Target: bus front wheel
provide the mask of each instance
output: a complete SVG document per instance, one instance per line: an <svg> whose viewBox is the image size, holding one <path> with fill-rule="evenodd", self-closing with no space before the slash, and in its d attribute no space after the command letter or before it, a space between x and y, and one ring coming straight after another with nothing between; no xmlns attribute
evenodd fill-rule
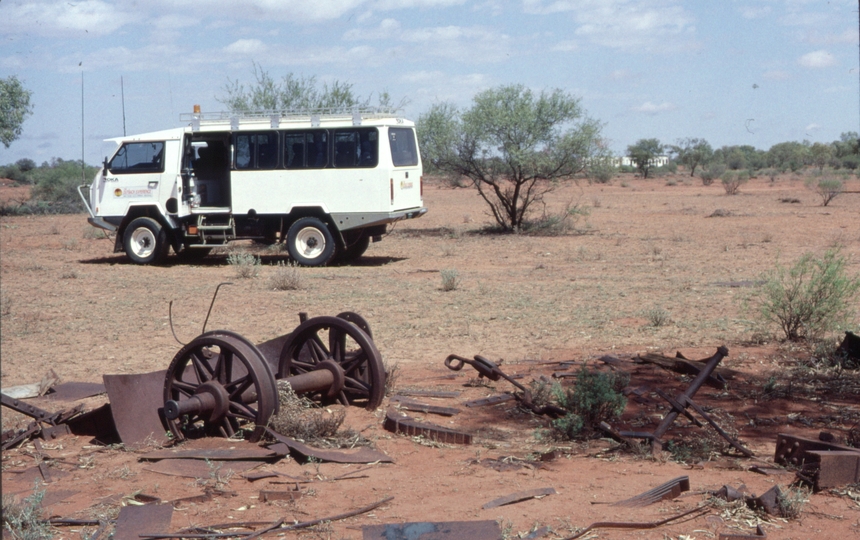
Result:
<svg viewBox="0 0 860 540"><path fill-rule="evenodd" d="M157 220L147 217L140 217L135 219L129 224L124 233L123 240L124 249L129 258L137 264L158 264L164 261L170 248L166 232Z"/></svg>

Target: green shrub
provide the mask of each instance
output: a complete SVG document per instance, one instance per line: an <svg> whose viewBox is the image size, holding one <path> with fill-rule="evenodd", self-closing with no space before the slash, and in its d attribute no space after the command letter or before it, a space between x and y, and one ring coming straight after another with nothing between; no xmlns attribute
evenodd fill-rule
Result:
<svg viewBox="0 0 860 540"><path fill-rule="evenodd" d="M45 489L37 486L31 495L18 502L14 495L2 494L2 509L3 537L7 538L7 532L11 538L19 540L33 540L50 539L54 537L52 528L48 522L43 520L41 504L45 494Z"/></svg>
<svg viewBox="0 0 860 540"><path fill-rule="evenodd" d="M727 171L720 177L724 188L727 195L735 195L739 192L740 186L746 183L749 179L749 174L745 172L734 173L736 172Z"/></svg>
<svg viewBox="0 0 860 540"><path fill-rule="evenodd" d="M589 166L587 173L589 182L593 182L599 184L609 184L616 174L617 169L610 161L598 161Z"/></svg>
<svg viewBox="0 0 860 540"><path fill-rule="evenodd" d="M558 405L568 411L567 415L552 421L551 425L556 435L563 439L573 439L586 438L594 434L597 425L601 422L616 419L622 414L626 404L626 399L620 392L629 383L629 374L607 373L590 370L584 365L578 373L574 386L566 389L556 382L553 386L553 393Z"/></svg>
<svg viewBox="0 0 860 540"><path fill-rule="evenodd" d="M726 167L724 163L720 161L714 161L701 168L699 174L702 181L703 185L708 186L712 184L716 179L721 177L726 170Z"/></svg>
<svg viewBox="0 0 860 540"><path fill-rule="evenodd" d="M827 206L832 200L843 192L844 188L842 181L834 178L823 178L821 179L809 179L805 184L807 188L815 192L821 197L823 206Z"/></svg>
<svg viewBox="0 0 860 540"><path fill-rule="evenodd" d="M444 269L440 271L442 283L442 291L451 291L457 289L459 285L460 281L459 274L456 269Z"/></svg>
<svg viewBox="0 0 860 540"><path fill-rule="evenodd" d="M847 260L835 249L830 249L819 259L810 253L804 254L790 269L779 265L764 278L764 284L754 297L754 301L765 324L777 324L786 339L794 341L810 338L817 338L827 333L844 327L856 313L857 305L854 300L860 291L860 276L849 277L846 272Z"/></svg>
<svg viewBox="0 0 860 540"><path fill-rule="evenodd" d="M229 265L234 267L236 271L236 277L243 278L251 278L256 277L259 273L261 263L261 259L257 256L253 254L245 252L235 252L229 254L227 261Z"/></svg>

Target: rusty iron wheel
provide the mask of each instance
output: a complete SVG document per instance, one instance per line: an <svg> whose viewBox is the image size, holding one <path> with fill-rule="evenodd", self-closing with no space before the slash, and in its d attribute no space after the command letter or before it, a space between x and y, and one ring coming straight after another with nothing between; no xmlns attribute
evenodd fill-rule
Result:
<svg viewBox="0 0 860 540"><path fill-rule="evenodd" d="M174 437L180 440L190 437L209 436L233 437L239 430L247 427L252 430L248 439L254 443L261 438L269 419L277 410L278 398L270 371L257 350L248 346L247 340L241 339L231 333L215 331L199 336L182 348L174 358L167 370L164 389L165 410L169 401L174 401L181 407L185 401L204 395L212 396L220 405L214 410L195 410L185 413L174 419L167 419L168 426Z"/></svg>
<svg viewBox="0 0 860 540"><path fill-rule="evenodd" d="M357 325L343 318L327 316L310 318L298 326L284 345L281 353L277 378L282 379L316 370L323 361L332 360L344 370L344 386L334 400L345 405L361 405L370 410L374 410L380 406L384 397L385 375L381 356L370 337ZM326 402L325 393L315 393L310 398Z"/></svg>

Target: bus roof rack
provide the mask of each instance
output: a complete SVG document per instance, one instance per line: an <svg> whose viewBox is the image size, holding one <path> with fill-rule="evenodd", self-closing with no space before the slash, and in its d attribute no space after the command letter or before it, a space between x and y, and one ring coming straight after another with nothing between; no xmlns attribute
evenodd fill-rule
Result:
<svg viewBox="0 0 860 540"><path fill-rule="evenodd" d="M231 111L188 113L180 113L180 121L192 123L195 129L201 124L221 123L228 121L235 125L244 120L270 120L274 128L281 122L292 122L309 121L317 124L322 120L351 119L355 125L360 125L362 119L373 119L388 118L396 115L401 109L397 107L380 107L342 107L307 109L260 110L252 111Z"/></svg>

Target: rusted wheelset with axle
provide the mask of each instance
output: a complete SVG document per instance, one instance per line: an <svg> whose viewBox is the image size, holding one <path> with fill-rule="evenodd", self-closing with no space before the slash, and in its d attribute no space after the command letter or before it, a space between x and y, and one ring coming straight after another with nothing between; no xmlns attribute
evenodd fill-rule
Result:
<svg viewBox="0 0 860 540"><path fill-rule="evenodd" d="M169 428L176 439L210 436L232 437L241 429L252 430L248 440L257 441L262 437L269 420L280 409L276 379L287 381L296 394L308 396L321 402L363 406L369 410L377 409L384 398L385 374L381 356L372 339L369 326L362 316L347 311L335 317L325 316L306 319L285 339L278 358L267 358L258 347L237 333L221 330L206 332L185 345L173 359L167 370L164 388L164 414Z"/></svg>

